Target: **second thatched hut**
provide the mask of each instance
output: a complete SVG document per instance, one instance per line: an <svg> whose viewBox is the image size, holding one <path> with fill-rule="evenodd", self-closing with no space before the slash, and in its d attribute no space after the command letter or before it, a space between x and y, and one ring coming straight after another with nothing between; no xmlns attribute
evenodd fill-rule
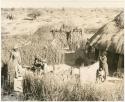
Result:
<svg viewBox="0 0 125 102"><path fill-rule="evenodd" d="M119 14L110 22L101 27L89 40L90 44L90 46L94 47L99 52L106 50L107 51L107 55L109 70L110 74L113 74L115 72L119 72L119 71L123 73L124 71L124 13L122 12ZM98 54L99 56L99 53Z"/></svg>

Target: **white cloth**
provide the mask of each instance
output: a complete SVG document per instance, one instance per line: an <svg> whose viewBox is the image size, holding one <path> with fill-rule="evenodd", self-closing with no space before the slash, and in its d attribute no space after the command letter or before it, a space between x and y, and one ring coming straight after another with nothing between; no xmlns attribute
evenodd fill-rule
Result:
<svg viewBox="0 0 125 102"><path fill-rule="evenodd" d="M14 78L14 91L21 92L23 92L23 77L17 77L19 78Z"/></svg>
<svg viewBox="0 0 125 102"><path fill-rule="evenodd" d="M12 62L15 69L16 77L16 78L21 77L22 77L22 66L20 65L21 61L21 59L19 51L12 51L11 54L11 62Z"/></svg>
<svg viewBox="0 0 125 102"><path fill-rule="evenodd" d="M104 70L100 71L99 72L100 77L101 76L105 76L105 74Z"/></svg>
<svg viewBox="0 0 125 102"><path fill-rule="evenodd" d="M23 70L21 65L17 64L15 67L16 73L16 78L24 76L23 75Z"/></svg>

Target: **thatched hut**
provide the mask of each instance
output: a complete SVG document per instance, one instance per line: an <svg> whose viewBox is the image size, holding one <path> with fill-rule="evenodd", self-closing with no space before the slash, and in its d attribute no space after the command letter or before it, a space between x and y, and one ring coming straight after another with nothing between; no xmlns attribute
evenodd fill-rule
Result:
<svg viewBox="0 0 125 102"><path fill-rule="evenodd" d="M90 45L91 46L95 47L100 52L104 50L108 51L107 52L107 56L109 69L110 74L115 73L113 72L122 71L123 73L124 63L124 19L123 21L124 17L124 15L122 11L120 14L119 14L110 22L101 27L93 36L89 39Z"/></svg>

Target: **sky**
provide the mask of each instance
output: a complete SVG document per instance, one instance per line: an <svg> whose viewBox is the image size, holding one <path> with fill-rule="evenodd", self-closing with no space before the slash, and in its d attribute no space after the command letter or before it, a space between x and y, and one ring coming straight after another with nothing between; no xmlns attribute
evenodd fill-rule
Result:
<svg viewBox="0 0 125 102"><path fill-rule="evenodd" d="M82 7L84 8L89 7L87 8L94 7L102 7L115 8L119 8L123 7L124 3L123 4L124 0L1 0L1 7L4 8L12 8L10 7L19 8L21 7L26 8L30 7L35 8L50 7L56 7L54 8L63 7L77 7L75 8Z"/></svg>

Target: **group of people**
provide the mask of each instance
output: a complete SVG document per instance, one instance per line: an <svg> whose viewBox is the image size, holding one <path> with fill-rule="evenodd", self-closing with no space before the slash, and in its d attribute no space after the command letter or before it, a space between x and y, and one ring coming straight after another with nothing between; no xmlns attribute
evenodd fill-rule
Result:
<svg viewBox="0 0 125 102"><path fill-rule="evenodd" d="M21 59L20 53L19 50L19 46L17 45L15 45L11 51L10 49L10 58L8 64L8 72L9 80L8 78L9 82L9 83L11 87L10 87L13 91L14 87L14 79L16 78L17 79L22 77L23 79L24 74L23 76L24 72L24 68L22 68ZM46 69L44 68L47 67L47 64L45 60L40 59L36 57L34 60L34 63L31 69L31 70L35 71L36 69L38 71Z"/></svg>
<svg viewBox="0 0 125 102"><path fill-rule="evenodd" d="M106 51L103 51L99 57L99 68L96 73L96 81L99 82L104 82L107 78L108 74L109 76L108 66L107 62Z"/></svg>
<svg viewBox="0 0 125 102"><path fill-rule="evenodd" d="M8 65L9 69L8 67L8 72L10 80L10 83L13 84L14 84L14 78L23 77L23 69L21 65L21 58L20 53L18 49L18 46L14 46L14 47L10 52L10 59ZM100 55L99 60L99 69L97 71L96 75L97 81L99 80L103 81L102 82L106 80L108 75L109 75L108 68L106 53L107 52L104 52ZM47 64L45 60L35 57L34 63L32 69L34 71L40 72L42 69L44 72L45 68L46 66L47 68Z"/></svg>
<svg viewBox="0 0 125 102"><path fill-rule="evenodd" d="M31 69L34 73L36 71L37 73L41 72L40 73L45 71L45 70L47 66L46 60L43 59L38 57L35 57L33 66L32 67Z"/></svg>
<svg viewBox="0 0 125 102"><path fill-rule="evenodd" d="M12 89L13 91L14 87L14 79L17 78L24 76L23 75L23 69L21 65L21 58L20 53L18 49L19 46L15 45L12 50L8 51L10 52L10 58L8 64L8 73L9 79L8 77L10 89Z"/></svg>
<svg viewBox="0 0 125 102"><path fill-rule="evenodd" d="M95 59L93 60L98 60L99 58L99 67L96 72L96 81L99 82L104 82L107 78L107 77L109 74L108 68L107 57L107 51L105 50L99 50L91 46L90 47L90 42L88 38L85 46L85 52L88 58L92 59L93 58ZM94 58L93 56L94 53Z"/></svg>

